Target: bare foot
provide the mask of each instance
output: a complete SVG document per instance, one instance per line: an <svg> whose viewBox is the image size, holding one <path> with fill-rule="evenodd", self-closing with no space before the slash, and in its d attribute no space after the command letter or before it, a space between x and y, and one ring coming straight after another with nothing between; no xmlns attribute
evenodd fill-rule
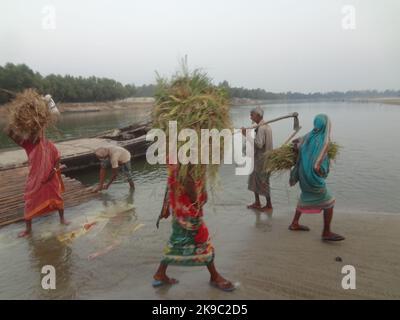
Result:
<svg viewBox="0 0 400 320"><path fill-rule="evenodd" d="M23 230L25 231L20 231L22 232L18 233L18 237L20 238L30 236L31 234L31 230Z"/></svg>
<svg viewBox="0 0 400 320"><path fill-rule="evenodd" d="M261 205L258 203L254 203L249 205L246 207L249 209L261 209Z"/></svg>
<svg viewBox="0 0 400 320"><path fill-rule="evenodd" d="M273 212L273 208L271 207L265 206L261 208L262 211L268 213L272 213Z"/></svg>
<svg viewBox="0 0 400 320"><path fill-rule="evenodd" d="M236 289L234 285L228 280L222 277L223 276L219 276L215 279L210 279L210 285L221 290L228 292L232 291Z"/></svg>
<svg viewBox="0 0 400 320"><path fill-rule="evenodd" d="M294 231L309 231L310 229L306 226L298 224L292 224L289 226L289 230Z"/></svg>
<svg viewBox="0 0 400 320"><path fill-rule="evenodd" d="M60 219L60 224L65 225L70 225L71 222L64 219L62 219L61 221Z"/></svg>

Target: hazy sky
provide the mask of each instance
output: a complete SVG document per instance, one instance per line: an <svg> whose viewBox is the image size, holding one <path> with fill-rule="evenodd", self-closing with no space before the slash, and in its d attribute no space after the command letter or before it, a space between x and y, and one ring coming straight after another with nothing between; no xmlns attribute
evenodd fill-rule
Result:
<svg viewBox="0 0 400 320"><path fill-rule="evenodd" d="M88 76L93 75L113 78L122 82L140 84L154 82L156 70L163 75L170 75L176 70L180 59L187 53L190 67L203 67L216 82L227 79L231 85L252 88L260 87L272 92L291 91L311 92L318 91L371 89L400 89L400 0L394 0L226 0L116 0L110 1L88 0L80 1L0 0L0 65L8 62L28 64L31 68L45 75L52 73ZM352 5L355 9L355 26L348 11L342 12L344 5ZM343 29L343 21L345 26L356 29Z"/></svg>

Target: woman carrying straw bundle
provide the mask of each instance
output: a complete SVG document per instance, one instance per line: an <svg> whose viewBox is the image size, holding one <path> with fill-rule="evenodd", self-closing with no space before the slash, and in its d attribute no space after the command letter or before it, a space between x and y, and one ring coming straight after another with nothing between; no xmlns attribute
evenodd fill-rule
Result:
<svg viewBox="0 0 400 320"><path fill-rule="evenodd" d="M335 200L328 190L325 181L329 172L330 161L327 154L330 142L331 124L328 115L320 114L315 117L313 130L303 137L292 141L297 144L298 153L297 168L297 175L291 177L291 185L294 185L298 179L301 190L301 194L292 223L288 228L293 231L309 231L308 227L298 224L302 213L317 213L324 212L324 227L322 235L322 239L328 241L340 241L346 239L342 236L331 232L330 228Z"/></svg>
<svg viewBox="0 0 400 320"><path fill-rule="evenodd" d="M64 218L64 202L62 196L64 189L60 171L60 155L54 144L45 138L44 131L51 121L51 114L45 102L40 95L33 90L29 89L16 96L9 106L9 123L6 130L9 137L13 140L26 151L28 157L29 167L29 172L25 187L24 198L25 202L24 217L26 224L26 229L19 234L19 238L29 235L32 230L32 219L44 215L53 211L59 211L60 222L65 225L70 224Z"/></svg>
<svg viewBox="0 0 400 320"><path fill-rule="evenodd" d="M206 179L205 173L198 179L193 179L193 166L189 167L187 176L183 184L178 181L177 176L180 164L168 164L168 190L167 207L165 207L162 214L162 218L168 218L172 213L172 233L168 244L164 251L164 256L154 276L153 286L158 287L167 284L177 284L178 280L168 277L166 273L168 265L191 266L207 266L210 276L210 284L215 287L224 291L233 291L235 288L233 284L221 276L216 269L214 261L215 254L214 249L209 237L209 231L203 220L203 207L207 200L207 194L205 184Z"/></svg>
<svg viewBox="0 0 400 320"><path fill-rule="evenodd" d="M203 208L207 200L206 182L208 176L212 178L218 168L218 165L190 164L183 164L178 161L174 163L168 158L168 174L167 189L161 214L159 218L167 218L172 214L172 232L162 260L154 276L153 286L158 287L164 285L178 284L178 280L168 277L166 273L168 265L193 266L206 266L210 274L210 285L225 291L231 291L235 289L234 285L219 274L214 263L214 249L210 241L209 233L203 219ZM168 122L178 120L178 129L189 128L194 130L200 135L200 130L214 128L218 129L229 128L230 124L228 101L224 92L212 85L207 77L197 71L190 73L184 68L184 74L178 75L170 81L159 81L159 87L154 114L154 125L158 128L164 128L168 137Z"/></svg>

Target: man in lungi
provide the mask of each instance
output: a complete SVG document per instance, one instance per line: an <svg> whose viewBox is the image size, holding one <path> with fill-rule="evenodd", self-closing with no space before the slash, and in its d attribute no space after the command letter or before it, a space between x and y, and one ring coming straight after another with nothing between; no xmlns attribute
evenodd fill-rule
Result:
<svg viewBox="0 0 400 320"><path fill-rule="evenodd" d="M95 149L95 153L97 157L100 161L100 181L98 187L94 191L96 192L104 189L108 189L111 184L112 184L119 174L121 174L125 177L129 184L131 189L135 188L132 175L131 168L131 155L129 151L122 147L118 146L106 146ZM105 185L104 185L106 174L106 168L110 166L112 167L112 175L110 181Z"/></svg>
<svg viewBox="0 0 400 320"><path fill-rule="evenodd" d="M263 120L264 111L259 106L251 110L250 114L250 118L255 124L255 131L254 146L254 166L253 171L250 175L248 181L248 190L254 192L255 198L255 202L247 206L247 208L259 210L271 213L273 208L272 205L270 193L270 187L269 176L264 169L265 153L268 151L273 149L272 131L269 125ZM260 201L260 195L266 197L266 204L263 208ZM246 137L246 129L242 127L242 134Z"/></svg>

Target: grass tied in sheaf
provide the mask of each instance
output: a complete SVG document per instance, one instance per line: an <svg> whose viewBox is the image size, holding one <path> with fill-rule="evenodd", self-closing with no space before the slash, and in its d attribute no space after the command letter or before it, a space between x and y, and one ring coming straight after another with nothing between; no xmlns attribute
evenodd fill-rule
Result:
<svg viewBox="0 0 400 320"><path fill-rule="evenodd" d="M8 115L8 126L15 134L23 139L31 139L35 140L41 133L44 129L53 123L54 119L51 114L47 105L40 94L39 95L35 89L27 89L22 92L17 94L15 98L7 105Z"/></svg>
<svg viewBox="0 0 400 320"><path fill-rule="evenodd" d="M297 153L294 148L292 144L287 144L278 148L266 153L264 167L267 173L272 174L277 173L281 173L285 171L290 170L296 163L297 157ZM328 149L327 155L330 160L336 160L339 153L340 146L334 142L330 142Z"/></svg>
<svg viewBox="0 0 400 320"><path fill-rule="evenodd" d="M220 131L224 129L231 129L231 121L229 111L229 103L227 92L223 89L215 86L205 72L197 69L189 72L186 61L182 62L182 69L178 72L170 79L166 79L158 76L157 83L157 89L155 95L156 100L153 112L153 127L163 130L166 134L167 138L167 145L169 140L169 121L177 121L177 129L178 133L183 129L192 129L196 131L198 138L199 162L200 164L201 136L201 129L216 129ZM209 165L195 164L190 164L191 174L194 179L200 179L206 170L211 184L216 182L219 164L211 164L211 160ZM186 176L189 165L180 164L179 169L178 178L182 183ZM222 159L224 152L224 144L221 140L220 147L220 156ZM178 149L187 142L178 141L177 146ZM211 159L211 145L210 144L209 154Z"/></svg>

